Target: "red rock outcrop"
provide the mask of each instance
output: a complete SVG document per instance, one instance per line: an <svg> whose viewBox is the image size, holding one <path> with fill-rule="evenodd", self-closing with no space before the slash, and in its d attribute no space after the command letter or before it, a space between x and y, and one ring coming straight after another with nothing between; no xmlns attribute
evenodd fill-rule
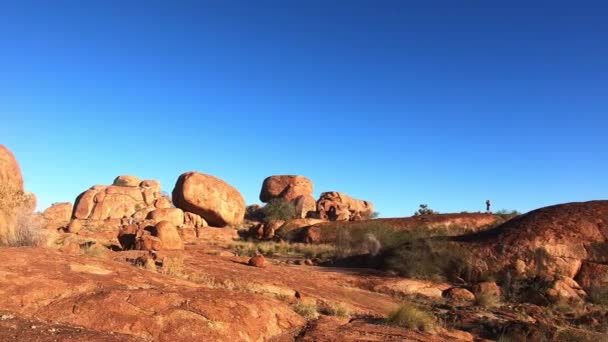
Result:
<svg viewBox="0 0 608 342"><path fill-rule="evenodd" d="M567 278L575 278L584 263L608 264L608 257L605 252L608 247L608 201L591 201L589 202L568 203L538 209L512 219L493 229L475 234L454 239L458 245L471 252L477 262L475 266L479 273L489 273L510 272L520 277Z"/></svg>
<svg viewBox="0 0 608 342"><path fill-rule="evenodd" d="M245 200L238 190L222 180L216 177L196 172L188 172L183 174L179 177L173 190L172 197L174 204L179 208L196 214L202 217L210 225L218 227L223 227L231 225L236 225L242 222L244 218L245 208Z"/></svg>
<svg viewBox="0 0 608 342"><path fill-rule="evenodd" d="M289 304L263 296L220 288L211 288L195 283L139 269L124 263L80 255L74 256L49 249L19 248L2 248L0 252L0 257L3 261L0 265L0 302L3 312L10 312L48 322L55 322L77 326L94 331L120 333L147 341L266 341L304 326L305 320L291 309Z"/></svg>
<svg viewBox="0 0 608 342"><path fill-rule="evenodd" d="M351 221L364 219L370 217L374 211L374 207L371 202L355 199L341 192L323 192L316 204L318 213L321 219L336 221Z"/></svg>

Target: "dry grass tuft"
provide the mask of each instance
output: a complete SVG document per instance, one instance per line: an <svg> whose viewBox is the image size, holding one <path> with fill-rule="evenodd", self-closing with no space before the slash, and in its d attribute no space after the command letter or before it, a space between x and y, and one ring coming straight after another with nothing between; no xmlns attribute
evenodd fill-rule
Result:
<svg viewBox="0 0 608 342"><path fill-rule="evenodd" d="M410 329L415 329L426 332L433 332L437 327L437 320L432 312L423 310L422 308L411 303L403 303L387 317L386 322L391 325L403 327Z"/></svg>

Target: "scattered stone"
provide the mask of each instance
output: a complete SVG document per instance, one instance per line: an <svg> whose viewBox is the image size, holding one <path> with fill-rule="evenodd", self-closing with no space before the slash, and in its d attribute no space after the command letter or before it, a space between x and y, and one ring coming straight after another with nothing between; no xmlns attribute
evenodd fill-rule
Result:
<svg viewBox="0 0 608 342"><path fill-rule="evenodd" d="M255 256L250 258L248 262L248 265L261 268L265 268L267 264L266 261L265 257L262 255L257 255Z"/></svg>

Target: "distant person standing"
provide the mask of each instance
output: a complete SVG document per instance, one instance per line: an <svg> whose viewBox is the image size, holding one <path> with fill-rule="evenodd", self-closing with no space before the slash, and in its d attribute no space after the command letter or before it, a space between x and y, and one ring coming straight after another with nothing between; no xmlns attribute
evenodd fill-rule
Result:
<svg viewBox="0 0 608 342"><path fill-rule="evenodd" d="M486 203L486 212L490 212L491 205L491 201L490 200L486 200L485 205Z"/></svg>

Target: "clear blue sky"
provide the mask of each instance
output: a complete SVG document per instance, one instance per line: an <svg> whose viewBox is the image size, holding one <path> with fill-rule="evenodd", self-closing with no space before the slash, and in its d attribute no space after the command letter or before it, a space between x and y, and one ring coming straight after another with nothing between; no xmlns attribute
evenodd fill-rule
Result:
<svg viewBox="0 0 608 342"><path fill-rule="evenodd" d="M37 193L40 210L54 202L69 201L93 184L109 184L117 174L132 174L161 181L165 190L170 192L179 174L192 169L218 176L238 188L249 203L256 203L263 178L275 174L301 174L313 179L316 194L335 189L374 202L382 217L411 215L421 202L441 212L482 210L486 199L493 200L495 209L529 210L554 203L608 198L608 9L605 1L346 1L24 1L0 2L0 141L17 155L29 190Z"/></svg>

